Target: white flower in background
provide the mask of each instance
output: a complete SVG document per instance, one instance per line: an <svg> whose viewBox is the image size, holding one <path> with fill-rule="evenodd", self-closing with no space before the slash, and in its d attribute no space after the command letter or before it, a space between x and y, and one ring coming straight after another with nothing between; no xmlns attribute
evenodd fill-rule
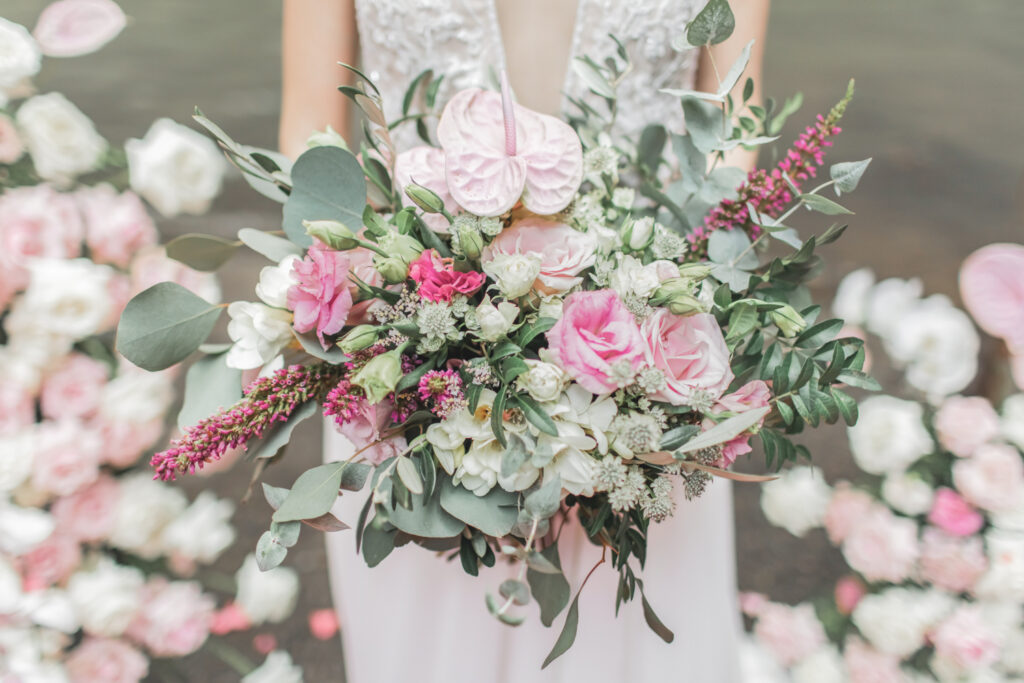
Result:
<svg viewBox="0 0 1024 683"><path fill-rule="evenodd" d="M38 259L29 264L30 284L23 298L17 303L16 308L22 309L38 330L54 335L60 335L76 339L81 339L99 332L105 328L111 313L111 300L109 288L114 272L110 267L96 264L86 259Z"/></svg>
<svg viewBox="0 0 1024 683"><path fill-rule="evenodd" d="M772 653L755 639L746 634L740 640L739 654L739 667L741 675L740 679L745 683L791 683L791 679L778 663Z"/></svg>
<svg viewBox="0 0 1024 683"><path fill-rule="evenodd" d="M41 14L33 31L34 35L45 55L57 57L75 57L95 52L116 37L126 25L125 14L114 0L59 0L48 5Z"/></svg>
<svg viewBox="0 0 1024 683"><path fill-rule="evenodd" d="M127 629L141 605L141 591L145 580L142 572L136 568L118 565L108 557L101 557L94 567L78 571L69 578L67 585L68 595L84 630L92 635L118 637Z"/></svg>
<svg viewBox="0 0 1024 683"><path fill-rule="evenodd" d="M1000 660L1000 664L1007 672L1015 674L1024 674L1024 628L1018 625L1007 634Z"/></svg>
<svg viewBox="0 0 1024 683"><path fill-rule="evenodd" d="M0 614L11 615L17 610L22 598L22 582L20 574L6 557L0 554Z"/></svg>
<svg viewBox="0 0 1024 683"><path fill-rule="evenodd" d="M13 490L26 480L31 472L34 458L36 438L34 429L30 427L13 434L0 436L0 492L8 492Z"/></svg>
<svg viewBox="0 0 1024 683"><path fill-rule="evenodd" d="M517 377L517 385L528 393L534 399L541 402L548 402L558 400L563 390L569 384L569 378L563 369L557 365L538 360L525 359L528 370Z"/></svg>
<svg viewBox="0 0 1024 683"><path fill-rule="evenodd" d="M130 187L153 205L163 216L172 216L181 213L199 214L205 212L220 190L225 170L224 162L215 144L206 136L164 117L154 122L143 139L130 139L125 144L130 174Z"/></svg>
<svg viewBox="0 0 1024 683"><path fill-rule="evenodd" d="M822 526L831 496L831 491L820 468L800 466L782 472L778 479L765 483L762 487L761 506L769 522L785 529L795 536L801 537L810 529Z"/></svg>
<svg viewBox="0 0 1024 683"><path fill-rule="evenodd" d="M119 478L119 496L116 510L114 526L109 539L111 545L149 559L157 557L163 553L163 535L166 527L183 513L188 504L185 496L180 490L153 479L149 473L141 471Z"/></svg>
<svg viewBox="0 0 1024 683"><path fill-rule="evenodd" d="M60 589L48 589L31 591L24 593L18 611L27 616L33 623L48 629L53 629L61 633L72 634L79 630L80 624L67 592Z"/></svg>
<svg viewBox="0 0 1024 683"><path fill-rule="evenodd" d="M874 273L868 268L863 268L852 272L845 276L839 284L832 305L832 310L835 316L842 319L849 325L863 325L867 318L869 297L875 282Z"/></svg>
<svg viewBox="0 0 1024 683"><path fill-rule="evenodd" d="M903 318L908 311L917 304L923 291L922 282L917 279L905 280L897 278L890 278L880 282L871 289L865 313L866 325L868 330L887 340L890 334L903 323Z"/></svg>
<svg viewBox="0 0 1024 683"><path fill-rule="evenodd" d="M884 499L893 509L910 516L915 516L924 514L930 510L934 496L934 489L920 477L914 474L899 471L890 473L884 479L881 492Z"/></svg>
<svg viewBox="0 0 1024 683"><path fill-rule="evenodd" d="M480 329L478 335L481 339L491 342L495 342L509 332L519 312L519 308L516 304L507 301L492 305L489 297L485 296L482 302L475 309L477 323Z"/></svg>
<svg viewBox="0 0 1024 683"><path fill-rule="evenodd" d="M976 584L975 592L979 597L994 600L1024 602L1024 533L999 529L990 529L985 535L985 543L989 561L989 569Z"/></svg>
<svg viewBox="0 0 1024 683"><path fill-rule="evenodd" d="M956 488L969 503L991 512L1011 511L1019 507L1024 499L1024 463L1019 452L1012 446L1005 444L984 444L976 449L971 457L957 460L952 467L953 481Z"/></svg>
<svg viewBox="0 0 1024 683"><path fill-rule="evenodd" d="M242 678L242 683L303 683L303 676L301 667L293 663L290 655L284 651L273 651L268 654L263 664Z"/></svg>
<svg viewBox="0 0 1024 683"><path fill-rule="evenodd" d="M189 507L175 517L164 529L162 535L162 545L166 553L182 556L190 560L206 563L213 563L226 548L234 542L236 533L230 521L236 507L231 501L218 498L213 492L206 490L199 494Z"/></svg>
<svg viewBox="0 0 1024 683"><path fill-rule="evenodd" d="M53 631L24 627L20 625L10 625L0 630L0 650L3 654L0 665L8 680L24 683L68 683L68 677L61 663L56 660L65 644L63 634Z"/></svg>
<svg viewBox="0 0 1024 683"><path fill-rule="evenodd" d="M907 657L924 645L926 633L952 609L953 601L949 596L938 591L918 588L891 587L881 592L867 595L858 603L852 615L853 622L864 637L879 651L901 657Z"/></svg>
<svg viewBox="0 0 1024 683"><path fill-rule="evenodd" d="M0 497L0 550L15 556L22 555L49 537L55 527L55 522L52 516L43 509L31 507L23 507L7 502Z"/></svg>
<svg viewBox="0 0 1024 683"><path fill-rule="evenodd" d="M100 413L110 420L141 423L163 418L175 399L173 378L165 374L146 372L127 364L123 364L117 376L103 386L100 401Z"/></svg>
<svg viewBox="0 0 1024 683"><path fill-rule="evenodd" d="M107 144L90 119L60 93L54 92L31 97L18 108L16 119L23 140L32 158L33 164L39 176L47 180L58 182L66 182L81 174L94 170L98 167L107 148Z"/></svg>
<svg viewBox="0 0 1024 683"><path fill-rule="evenodd" d="M253 554L249 554L235 576L237 584L236 602L254 625L261 624L265 622L278 623L290 616L296 604L299 586L299 578L294 569L280 566L265 572L261 571Z"/></svg>
<svg viewBox="0 0 1024 683"><path fill-rule="evenodd" d="M482 264L483 271L496 282L502 294L509 299L515 299L528 293L531 289L541 270L541 261L539 257L529 254L494 254L490 260Z"/></svg>
<svg viewBox="0 0 1024 683"><path fill-rule="evenodd" d="M1024 533L1024 498L1017 501L1014 507L996 512L990 515L990 521L993 526L999 529Z"/></svg>
<svg viewBox="0 0 1024 683"><path fill-rule="evenodd" d="M859 418L857 424L847 430L851 449L857 465L867 473L880 474L905 470L911 464L934 450L934 443L923 423L923 407L918 403L884 395L876 395L863 400L859 406Z"/></svg>
<svg viewBox="0 0 1024 683"><path fill-rule="evenodd" d="M1001 430L1004 437L1020 449L1024 451L1024 393L1019 393L1006 398L1002 405Z"/></svg>
<svg viewBox="0 0 1024 683"><path fill-rule="evenodd" d="M257 296L267 305L276 308L287 309L287 295L290 288L297 283L293 273L294 264L302 259L297 255L291 254L282 259L276 266L266 266L261 270L258 283L255 289Z"/></svg>
<svg viewBox="0 0 1024 683"><path fill-rule="evenodd" d="M41 53L37 44L27 29L21 25L0 17L0 107L6 102L5 93L38 73L41 66Z"/></svg>
<svg viewBox="0 0 1024 683"><path fill-rule="evenodd" d="M259 367L274 359L292 340L292 312L271 307L261 303L239 301L231 303L228 307L228 313L231 319L228 325L228 333L234 344L228 352L226 363L228 367L239 369L251 369Z"/></svg>
<svg viewBox="0 0 1024 683"><path fill-rule="evenodd" d="M792 667L790 672L793 683L846 683L847 679L843 658L834 645L826 645L817 650Z"/></svg>

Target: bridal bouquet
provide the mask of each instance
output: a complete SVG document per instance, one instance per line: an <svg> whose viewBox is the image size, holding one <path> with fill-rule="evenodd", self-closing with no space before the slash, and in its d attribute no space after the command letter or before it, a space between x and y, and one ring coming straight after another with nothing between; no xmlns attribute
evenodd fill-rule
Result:
<svg viewBox="0 0 1024 683"><path fill-rule="evenodd" d="M547 626L568 606L563 632L547 661L566 651L576 634L577 606L559 564L557 535L568 518L576 518L620 574L617 603L641 593L648 527L674 513L677 483L688 500L700 495L716 476L761 481L729 469L760 438L771 467L808 453L787 438L810 424L856 419L856 402L840 385L870 387L860 340L837 337L842 321L820 319L804 285L821 264L815 250L840 236L842 225L804 239L784 221L801 207L832 215L849 213L822 191L852 192L868 162L837 164L816 188L807 185L817 175L850 95L808 128L774 167L747 175L721 164L727 151L771 142L795 103L774 110L755 106L731 123L753 92L748 78L742 102L730 96L749 58L750 45L715 93L678 92L689 133L676 135L654 121L636 141L611 138L618 86L630 71L625 49L604 65L583 58L576 65L608 111L581 102L568 123L517 105L502 78L500 91L470 89L453 93L430 132L441 82L428 71L414 80L403 103L403 120L387 122L370 79L342 89L365 113L365 141L354 155L333 130L317 134L294 164L268 151L239 145L200 113L201 122L258 190L283 203L282 233L243 229L235 242L194 234L167 245L171 256L200 267L215 267L244 245L270 259L254 289L259 300L227 305L229 345L205 345L223 309L171 283L157 284L129 302L117 332L120 351L142 367L157 371L204 350L189 380L190 414L208 414L151 461L161 480L197 471L246 443L263 465L281 455L296 424L319 411L355 444L350 458L310 469L288 489L263 486L274 516L256 551L262 567L276 566L305 525L329 531L348 528L329 512L340 492L370 491L354 530L356 547L373 567L398 545L411 542L456 556L469 575L503 557L519 565L486 605L505 624L522 622L514 608L536 598ZM704 11L687 30L693 45L722 40L729 33ZM415 124L425 144L397 150L389 131L399 124ZM647 621L665 640L673 637L643 598ZM261 375L239 392L240 371L258 369Z"/></svg>
<svg viewBox="0 0 1024 683"><path fill-rule="evenodd" d="M199 567L213 563L234 540L233 504L205 491L190 502L180 490L156 480L136 463L164 434L166 414L174 401L174 368L160 373L144 373L113 351L113 331L127 299L157 282L168 281L213 301L220 297L216 280L166 257L146 206L137 194L122 187L128 169L134 187L170 213L172 199L196 211L216 193L222 172L215 146L199 134L165 120L154 127L161 139L130 140L126 153L110 147L88 118L60 93L35 94L30 79L39 69L41 56L71 56L96 50L118 33L126 19L114 2L61 0L45 8L33 32L0 17L0 403L0 680L133 683L167 666L159 660L185 656L205 645L212 631L225 632L285 616L293 604L297 577L282 567L272 577L258 572L252 560L238 575L238 597L232 606L218 611L217 597L192 578ZM266 599L283 582L292 587L276 605ZM181 164L202 171L184 174Z"/></svg>
<svg viewBox="0 0 1024 683"><path fill-rule="evenodd" d="M755 620L754 637L795 682L1010 681L1024 677L1024 393L1005 397L998 412L985 397L960 395L977 373L980 340L968 316L940 295L922 299L920 282L892 279L875 284L869 271L857 271L844 279L834 308L879 337L887 356L905 369L905 379L918 398L876 395L861 402L859 423L849 429L850 448L864 480L827 486L819 471L798 467L764 487L762 505L769 520L797 535L822 525L853 573L838 581L834 595L793 607L748 594L743 606ZM984 247L966 260L960 276L962 299L978 324L1019 352L1024 333L1024 246L1000 244ZM1017 375L1017 389L1024 389L1024 378Z"/></svg>

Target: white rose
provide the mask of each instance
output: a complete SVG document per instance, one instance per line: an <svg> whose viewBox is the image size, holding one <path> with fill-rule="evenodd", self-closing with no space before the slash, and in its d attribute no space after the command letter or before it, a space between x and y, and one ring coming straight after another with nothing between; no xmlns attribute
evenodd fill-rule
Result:
<svg viewBox="0 0 1024 683"><path fill-rule="evenodd" d="M131 187L148 201L163 215L172 216L183 212L197 214L205 212L220 190L225 168L224 162L215 144L206 136L164 117L154 122L143 139L130 139L125 144L130 174Z"/></svg>
<svg viewBox="0 0 1024 683"><path fill-rule="evenodd" d="M653 234L655 227L655 222L653 217L644 217L634 221L624 237L625 246L635 251L642 249L647 245Z"/></svg>
<svg viewBox="0 0 1024 683"><path fill-rule="evenodd" d="M920 404L884 395L876 395L863 400L859 406L859 418L857 424L847 430L851 449L857 465L867 473L880 474L905 470L911 464L934 450L934 444L923 423L923 409Z"/></svg>
<svg viewBox="0 0 1024 683"><path fill-rule="evenodd" d="M179 555L192 560L204 563L213 563L222 552L234 542L236 534L230 521L234 510L234 505L231 501L218 498L213 492L207 490L201 492L188 508L173 519L164 529L162 535L162 543L165 553Z"/></svg>
<svg viewBox="0 0 1024 683"><path fill-rule="evenodd" d="M645 299L651 296L661 283L661 279L658 274L659 262L652 263L645 266L637 259L631 256L621 256L617 266L612 272L609 278L609 286L623 298L636 297ZM678 270L676 266L669 264L671 268L678 274Z"/></svg>
<svg viewBox="0 0 1024 683"><path fill-rule="evenodd" d="M996 600L1024 602L1024 533L999 529L990 529L985 535L985 542L989 563L989 569L979 580L975 586L974 591L979 597Z"/></svg>
<svg viewBox="0 0 1024 683"><path fill-rule="evenodd" d="M115 547L123 549L148 559L156 558L163 553L162 539L165 528L183 512L187 505L187 500L180 490L161 481L154 480L148 472L138 472L121 478L113 530L108 541Z"/></svg>
<svg viewBox="0 0 1024 683"><path fill-rule="evenodd" d="M67 582L67 592L79 621L86 632L97 636L117 637L125 632L141 605L141 592L145 579L141 571L133 567L118 565L107 557L102 557L94 567L76 572Z"/></svg>
<svg viewBox="0 0 1024 683"><path fill-rule="evenodd" d="M491 303L489 297L485 297L481 304L476 309L476 319L480 327L478 336L485 341L494 342L507 334L518 315L519 307L510 302L502 302L496 305Z"/></svg>
<svg viewBox="0 0 1024 683"><path fill-rule="evenodd" d="M852 325L863 325L867 317L868 299L875 281L874 273L868 268L862 268L850 273L843 278L838 287L832 305L832 310L835 316Z"/></svg>
<svg viewBox="0 0 1024 683"><path fill-rule="evenodd" d="M35 433L33 428L26 428L14 434L0 436L0 492L8 492L13 490L21 484L31 473L35 450Z"/></svg>
<svg viewBox="0 0 1024 683"><path fill-rule="evenodd" d="M517 378L517 383L520 388L526 391L534 399L541 402L548 402L557 400L568 383L569 379L564 370L553 364L526 358L525 362L529 369Z"/></svg>
<svg viewBox="0 0 1024 683"><path fill-rule="evenodd" d="M942 619L952 606L952 601L948 596L937 591L914 588L892 587L881 592L865 596L857 605L852 616L853 622L864 637L879 651L901 657L907 657L923 645L927 631Z"/></svg>
<svg viewBox="0 0 1024 683"><path fill-rule="evenodd" d="M831 491L820 468L800 466L782 472L778 479L766 483L762 486L761 506L769 522L785 529L795 536L801 537L809 530L822 525L831 495Z"/></svg>
<svg viewBox="0 0 1024 683"><path fill-rule="evenodd" d="M236 574L237 589L236 601L254 625L266 622L279 623L292 614L296 604L300 580L294 569L280 566L265 572L260 570L254 555L249 554Z"/></svg>
<svg viewBox="0 0 1024 683"><path fill-rule="evenodd" d="M1024 393L1018 393L1005 399L1002 405L1001 430L1005 438L1024 451Z"/></svg>
<svg viewBox="0 0 1024 683"><path fill-rule="evenodd" d="M559 296L555 295L542 299L538 308L538 316L542 318L550 318L556 320L561 319L563 312L563 308L564 300Z"/></svg>
<svg viewBox="0 0 1024 683"><path fill-rule="evenodd" d="M24 142L30 154L37 173L44 179L59 182L68 180L97 168L108 146L103 137L99 135L90 119L60 93L53 92L32 97L20 106L16 114L16 119Z"/></svg>
<svg viewBox="0 0 1024 683"><path fill-rule="evenodd" d="M292 340L292 314L288 311L270 307L264 304L251 302L233 302L228 307L228 313L231 319L228 325L228 333L234 344L229 351L226 360L227 367L239 369L251 369L259 367L275 358Z"/></svg>
<svg viewBox="0 0 1024 683"><path fill-rule="evenodd" d="M269 306L281 309L287 309L287 295L290 288L297 283L293 273L294 264L302 259L297 255L292 254L285 257L275 266L266 266L261 271L258 284L256 285L255 292L260 299Z"/></svg>
<svg viewBox="0 0 1024 683"><path fill-rule="evenodd" d="M967 501L985 510L993 512L1012 511L1019 507L1024 499L1024 463L1019 452L1012 446L1005 444L984 444L976 449L972 457L959 459L954 463L952 473L955 487Z"/></svg>
<svg viewBox="0 0 1024 683"><path fill-rule="evenodd" d="M301 667L293 663L290 655L284 651L273 651L268 654L266 659L262 665L242 678L242 683L303 683L303 676Z"/></svg>
<svg viewBox="0 0 1024 683"><path fill-rule="evenodd" d="M51 515L44 510L32 507L22 507L6 502L0 497L0 550L15 556L22 555L27 552L50 536L55 527L55 523Z"/></svg>
<svg viewBox="0 0 1024 683"><path fill-rule="evenodd" d="M5 92L18 86L25 80L31 78L39 72L41 65L41 53L37 44L27 29L21 25L0 17L0 107L6 102Z"/></svg>
<svg viewBox="0 0 1024 683"><path fill-rule="evenodd" d="M802 660L791 669L792 683L843 683L847 681L843 657L833 645L828 645L820 648Z"/></svg>
<svg viewBox="0 0 1024 683"><path fill-rule="evenodd" d="M29 264L30 282L24 297L18 302L19 314L29 316L32 324L38 331L74 339L81 339L104 330L111 314L111 299L108 287L114 272L110 267L96 264L86 259L38 259Z"/></svg>
<svg viewBox="0 0 1024 683"><path fill-rule="evenodd" d="M33 623L48 629L53 629L61 633L72 634L79 630L80 625L67 591L60 589L48 589L31 591L24 594L19 609L29 617Z"/></svg>
<svg viewBox="0 0 1024 683"><path fill-rule="evenodd" d="M113 421L141 423L162 419L175 399L175 393L172 378L164 374L147 372L131 367L123 367L117 376L103 386L100 401L100 411L103 416Z"/></svg>
<svg viewBox="0 0 1024 683"><path fill-rule="evenodd" d="M921 281L917 279L906 280L895 278L890 278L879 283L871 289L865 313L867 329L885 339L902 323L903 316L919 301L923 290Z"/></svg>
<svg viewBox="0 0 1024 683"><path fill-rule="evenodd" d="M496 282L503 295L510 299L515 299L530 292L534 282L540 274L541 260L537 256L526 254L494 254L493 258L482 265L484 272Z"/></svg>
<svg viewBox="0 0 1024 683"><path fill-rule="evenodd" d="M910 516L922 515L930 510L934 496L934 490L928 483L918 476L904 472L891 472L884 479L881 492L884 499L893 509Z"/></svg>
<svg viewBox="0 0 1024 683"><path fill-rule="evenodd" d="M1024 675L1024 628L1017 626L1007 637L1003 649L1000 663L1007 671L1011 673Z"/></svg>

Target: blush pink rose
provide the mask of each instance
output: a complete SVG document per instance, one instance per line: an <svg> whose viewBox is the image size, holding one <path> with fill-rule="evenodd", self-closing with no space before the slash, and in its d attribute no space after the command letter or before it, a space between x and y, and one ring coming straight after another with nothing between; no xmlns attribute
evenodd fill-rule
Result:
<svg viewBox="0 0 1024 683"><path fill-rule="evenodd" d="M41 590L61 583L75 571L82 562L81 546L76 539L59 533L54 533L19 559L25 590Z"/></svg>
<svg viewBox="0 0 1024 683"><path fill-rule="evenodd" d="M182 286L211 303L217 303L220 298L220 291L215 275L194 270L168 257L163 247L154 246L141 249L132 261L130 271L132 296L160 282L173 282Z"/></svg>
<svg viewBox="0 0 1024 683"><path fill-rule="evenodd" d="M858 572L869 581L887 581L898 584L913 573L919 553L917 534L918 528L914 520L894 515L887 509L879 505L874 507L860 520L855 522L842 544L841 550L849 566Z"/></svg>
<svg viewBox="0 0 1024 683"><path fill-rule="evenodd" d="M761 608L754 629L754 634L757 641L768 649L782 666L789 667L809 655L827 642L825 631L812 606L808 604L802 604L795 607L769 602Z"/></svg>
<svg viewBox="0 0 1024 683"><path fill-rule="evenodd" d="M356 413L351 419L336 425L336 429L354 444L356 451L380 441L362 453L369 461L376 465L406 449L407 444L404 438L400 436L381 441L381 435L392 423L393 404L386 400L376 404L371 404L364 400L359 402Z"/></svg>
<svg viewBox="0 0 1024 683"><path fill-rule="evenodd" d="M44 55L55 57L70 57L88 54L98 50L119 34L126 24L125 14L114 0L58 0L46 7L40 16L32 33Z"/></svg>
<svg viewBox="0 0 1024 683"><path fill-rule="evenodd" d="M875 507L874 499L866 492L861 489L853 487L847 482L840 482L835 488L824 517L824 525L830 540L835 544L842 543L855 525L866 516L868 512Z"/></svg>
<svg viewBox="0 0 1024 683"><path fill-rule="evenodd" d="M327 348L325 336L337 334L344 326L353 302L349 284L350 259L346 253L332 250L318 240L314 240L304 259L294 263L293 275L297 282L287 291L287 307L294 312L294 329L302 334L315 330L322 345Z"/></svg>
<svg viewBox="0 0 1024 683"><path fill-rule="evenodd" d="M24 146L12 119L6 115L0 114L0 164L12 164L18 160L24 153Z"/></svg>
<svg viewBox="0 0 1024 683"><path fill-rule="evenodd" d="M56 533L83 542L99 541L108 537L114 528L119 488L116 479L107 475L102 475L94 481L71 494L57 499L51 510L56 526Z"/></svg>
<svg viewBox="0 0 1024 683"><path fill-rule="evenodd" d="M164 430L164 423L162 417L147 421L137 422L114 418L100 417L95 421L94 426L103 439L103 447L101 455L102 462L119 468L134 465L142 454L159 440Z"/></svg>
<svg viewBox="0 0 1024 683"><path fill-rule="evenodd" d="M103 184L76 192L76 197L85 219L86 233L85 239L92 258L96 262L112 264L121 268L127 268L136 252L145 247L155 244L158 240L158 234L154 223L141 199L131 191L117 193L111 185Z"/></svg>
<svg viewBox="0 0 1024 683"><path fill-rule="evenodd" d="M998 415L988 400L982 397L971 397L956 396L945 399L935 416L935 427L940 444L958 457L969 457L979 446L997 437L1000 432L1000 423Z"/></svg>
<svg viewBox="0 0 1024 683"><path fill-rule="evenodd" d="M86 636L83 642L73 649L64 663L65 670L71 683L137 683L147 676L149 662L146 656L122 640Z"/></svg>
<svg viewBox="0 0 1024 683"><path fill-rule="evenodd" d="M900 666L900 658L895 655L891 655L880 652L858 638L849 638L845 644L843 655L850 683L910 683L909 679L903 672Z"/></svg>
<svg viewBox="0 0 1024 683"><path fill-rule="evenodd" d="M847 575L838 580L834 588L834 598L838 611L844 615L848 615L852 613L856 606L867 591L866 587L862 581L855 576L851 575Z"/></svg>
<svg viewBox="0 0 1024 683"><path fill-rule="evenodd" d="M460 208L450 194L445 177L445 156L443 150L423 145L411 148L398 154L395 159L394 178L400 192L404 195L407 187L413 184L419 185L432 191L440 197L446 210L452 215L460 212ZM433 231L442 234L449 234L449 223L443 214L423 214L424 223Z"/></svg>
<svg viewBox="0 0 1024 683"><path fill-rule="evenodd" d="M1018 389L1024 390L1024 351L1020 352L1020 353L1011 355L1009 360L1010 364L1010 369L1012 378Z"/></svg>
<svg viewBox="0 0 1024 683"><path fill-rule="evenodd" d="M613 289L572 293L564 301L562 316L547 333L549 349L560 365L573 379L590 392L598 395L611 393L630 381L643 363L645 347L644 340L634 318Z"/></svg>
<svg viewBox="0 0 1024 683"><path fill-rule="evenodd" d="M36 451L33 458L32 483L39 490L59 496L69 495L96 480L99 474L100 457L102 445L96 432L76 420L63 420L58 422L42 422L37 429Z"/></svg>
<svg viewBox="0 0 1024 683"><path fill-rule="evenodd" d="M58 367L44 379L41 392L40 401L43 416L50 419L73 418L85 418L95 413L99 407L102 390L108 379L109 369L107 365L81 353L72 353L65 358Z"/></svg>
<svg viewBox="0 0 1024 683"><path fill-rule="evenodd" d="M135 619L126 631L130 637L143 645L157 657L178 657L190 654L199 649L208 638L215 608L213 599L202 592L200 585L195 582L177 581L169 582L163 578L150 579L142 590L142 605Z"/></svg>
<svg viewBox="0 0 1024 683"><path fill-rule="evenodd" d="M984 517L965 500L952 489L944 487L937 489L928 518L929 522L954 536L969 536L978 532L984 524Z"/></svg>
<svg viewBox="0 0 1024 683"><path fill-rule="evenodd" d="M769 603L767 596L762 593L748 591L740 593L739 600L739 605L742 613L748 616L755 617L759 615Z"/></svg>
<svg viewBox="0 0 1024 683"><path fill-rule="evenodd" d="M563 293L583 282L581 272L593 266L596 260L597 244L592 235L578 231L564 224L538 218L525 218L517 221L503 231L483 250L482 259L485 263L500 255L527 255L536 257L540 262L540 272L532 288L544 295Z"/></svg>
<svg viewBox="0 0 1024 683"><path fill-rule="evenodd" d="M744 385L734 392L720 398L713 409L714 413L730 412L739 413L768 406L771 396L770 389L764 381L754 380ZM734 438L723 445L722 456L720 466L729 467L735 461L738 456L751 452L752 448L749 444L751 436L749 431ZM705 424L705 429L710 428L714 423L708 419ZM764 421L763 417L757 424L755 428L760 427Z"/></svg>
<svg viewBox="0 0 1024 683"><path fill-rule="evenodd" d="M976 536L968 537L954 537L935 527L929 527L922 533L920 566L922 579L926 582L955 593L968 592L988 568L988 562L985 552L982 539Z"/></svg>
<svg viewBox="0 0 1024 683"><path fill-rule="evenodd" d="M311 611L308 617L308 621L311 634L318 640L328 640L334 637L337 633L339 629L339 623L337 614L334 609L327 608Z"/></svg>
<svg viewBox="0 0 1024 683"><path fill-rule="evenodd" d="M34 423L36 418L35 407L35 398L32 391L18 382L9 379L0 382L0 435L12 434Z"/></svg>
<svg viewBox="0 0 1024 683"><path fill-rule="evenodd" d="M676 405L687 405L696 391L705 392L717 400L733 380L728 349L717 322L711 314L699 314L688 316L675 315L666 309L659 309L642 323L641 331L645 344L645 360L649 365L663 371L666 379L665 387L649 395L653 399Z"/></svg>
<svg viewBox="0 0 1024 683"><path fill-rule="evenodd" d="M248 616L242 608L236 603L232 602L219 609L213 614L210 626L210 632L216 635L224 635L236 631L248 630L252 625Z"/></svg>
<svg viewBox="0 0 1024 683"><path fill-rule="evenodd" d="M485 278L483 274L475 271L459 272L454 270L452 258L441 258L435 250L428 249L423 251L417 259L410 264L408 276L418 284L418 292L422 298L434 302L451 302L455 294L471 295L483 285Z"/></svg>
<svg viewBox="0 0 1024 683"><path fill-rule="evenodd" d="M980 327L986 332L1005 341L1011 350L1024 350L1024 245L1002 243L988 245L976 251L965 260L960 271L960 290L965 306Z"/></svg>
<svg viewBox="0 0 1024 683"><path fill-rule="evenodd" d="M262 655L267 655L277 649L278 643L276 636L270 633L259 633L254 636L252 640L253 649Z"/></svg>
<svg viewBox="0 0 1024 683"><path fill-rule="evenodd" d="M359 293L358 286L352 278L357 278L369 285L376 287L384 287L385 284L383 278L373 265L374 252L362 247L358 247L347 252L350 260L350 273L349 288L354 302ZM370 321L369 310L372 306L380 302L377 298L354 303L349 313L347 324L352 325L362 324Z"/></svg>
<svg viewBox="0 0 1024 683"><path fill-rule="evenodd" d="M970 671L985 668L997 661L1001 650L1000 641L978 605L966 605L957 609L931 632L930 639L934 646L937 657L952 664L961 671Z"/></svg>
<svg viewBox="0 0 1024 683"><path fill-rule="evenodd" d="M1016 449L1008 444L984 444L976 449L972 457L956 462L953 467L953 480L956 488L967 501L980 508L994 512L1013 510L1024 500L1024 462Z"/></svg>

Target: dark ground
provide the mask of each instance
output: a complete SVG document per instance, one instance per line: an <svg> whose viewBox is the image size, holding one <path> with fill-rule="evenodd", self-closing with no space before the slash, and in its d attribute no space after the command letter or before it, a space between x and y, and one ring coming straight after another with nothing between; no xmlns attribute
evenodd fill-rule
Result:
<svg viewBox="0 0 1024 683"><path fill-rule="evenodd" d="M818 281L818 297L829 297L842 274L868 264L881 276L918 275L928 291L955 295L957 265L972 249L994 241L1021 241L1024 236L1021 196L1024 162L1019 122L1024 106L1024 37L1024 4L1016 0L858 0L775 0L768 44L766 90L782 98L799 89L805 93L805 108L792 119L782 139L792 140L802 124L840 98L849 77L857 77L857 93L831 160L875 159L859 190L844 203L857 212L845 237L826 253L831 270ZM98 54L65 62L50 60L38 81L43 89L61 89L96 121L101 132L114 142L143 134L152 120L165 115L186 123L196 104L241 143L275 147L278 108L280 7L277 2L121 0L133 22L121 37ZM842 564L819 532L799 541L767 525L759 511L757 485L738 485L736 503L740 586L744 589L767 591L781 599L796 600L830 586ZM302 574L302 597L294 619L270 630L305 668L307 682L340 681L340 649L335 641L314 641L304 623L307 610L330 605L322 540L308 529L286 562ZM209 232L232 237L241 227L278 228L279 208L233 177L210 215L163 222L166 238L186 232ZM319 430L308 422L300 429L286 460L268 471L266 481L283 486L320 459ZM842 427L818 430L807 442L831 481L852 473ZM241 537L219 566L232 572L266 526L269 509L258 499L235 515ZM222 271L226 300L250 299L261 257L237 259ZM244 463L233 472L189 483L190 487L212 486L222 495L240 498L250 474ZM238 679L201 656L190 661L185 680L216 683ZM2 14L31 26L45 1L4 0ZM234 643L258 661L246 637Z"/></svg>

